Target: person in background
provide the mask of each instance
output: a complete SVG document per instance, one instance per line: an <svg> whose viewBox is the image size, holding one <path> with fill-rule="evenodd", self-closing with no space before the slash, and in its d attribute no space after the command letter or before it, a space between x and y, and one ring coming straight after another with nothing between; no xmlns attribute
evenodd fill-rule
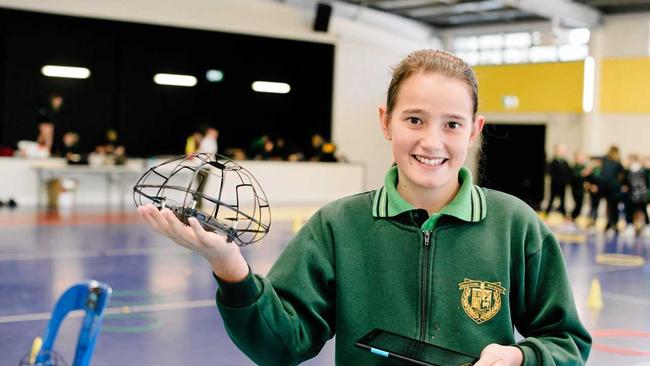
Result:
<svg viewBox="0 0 650 366"><path fill-rule="evenodd" d="M551 181L550 195L547 208L546 209L547 216L553 208L555 198L559 198L559 210L563 216L566 216L565 202L566 186L571 181L571 169L566 159L566 148L564 144L558 144L554 150L554 156L548 167L548 171Z"/></svg>
<svg viewBox="0 0 650 366"><path fill-rule="evenodd" d="M200 142L197 152L210 154L214 154L218 153L218 142L219 132L216 128L209 126L205 126L202 130L202 134L203 136Z"/></svg>
<svg viewBox="0 0 650 366"><path fill-rule="evenodd" d="M585 171L585 180L590 199L590 207L589 216L590 220L588 225L590 228L595 226L597 221L599 205L602 197L601 196L599 190L600 177L602 165L602 160L599 158L591 157L588 162Z"/></svg>
<svg viewBox="0 0 650 366"><path fill-rule="evenodd" d="M288 160L289 151L288 148L286 141L283 137L278 137L275 141L273 150L271 160L279 160L284 161Z"/></svg>
<svg viewBox="0 0 650 366"><path fill-rule="evenodd" d="M284 137L277 137L274 148L274 155L282 160L295 162L296 161L301 161L305 159L304 155L291 141L287 141Z"/></svg>
<svg viewBox="0 0 650 366"><path fill-rule="evenodd" d="M105 138L104 143L106 150L107 154L113 154L115 149L119 146L123 145L119 142L119 136L117 131L113 128L110 128L105 131Z"/></svg>
<svg viewBox="0 0 650 366"><path fill-rule="evenodd" d="M322 148L325 141L320 134L314 134L311 138L311 144L309 148L306 153L306 159L310 161L319 161L322 153Z"/></svg>
<svg viewBox="0 0 650 366"><path fill-rule="evenodd" d="M193 154L197 152L201 142L203 135L199 130L195 131L186 139L185 152L186 155Z"/></svg>
<svg viewBox="0 0 650 366"><path fill-rule="evenodd" d="M53 152L55 148L54 139L55 128L53 123L49 122L41 122L38 126L38 134L36 139L39 149L48 151L48 157Z"/></svg>
<svg viewBox="0 0 650 366"><path fill-rule="evenodd" d="M272 139L267 139L264 143L262 152L260 156L261 160L271 160L275 154L274 149L275 151L275 144Z"/></svg>
<svg viewBox="0 0 650 366"><path fill-rule="evenodd" d="M60 129L65 126L61 126L61 113L64 99L61 95L53 94L48 98L48 104L40 108L38 112L39 116L39 134L37 140L39 144L43 144L49 152L59 151L60 149L58 138L55 136L56 130L56 125ZM62 134L57 136L61 138Z"/></svg>
<svg viewBox="0 0 650 366"><path fill-rule="evenodd" d="M118 133L116 129L110 128L106 130L105 137L104 152L105 150L105 159L104 164L111 165L124 165L126 161L126 151L124 145L120 142Z"/></svg>
<svg viewBox="0 0 650 366"><path fill-rule="evenodd" d="M203 153L212 155L218 153L218 145L217 140L219 136L219 131L211 126L204 125L201 129L201 133L203 136L197 149L196 153ZM201 196L205 190L209 177L209 172L205 169L198 170L195 182L197 187L197 191ZM196 208L199 209L203 207L203 199L197 199Z"/></svg>
<svg viewBox="0 0 650 366"><path fill-rule="evenodd" d="M585 186L586 166L587 158L586 154L580 151L577 151L574 156L574 163L571 169L572 173L570 183L572 195L575 205L570 218L575 222L576 218L580 215L583 205L583 201L585 190Z"/></svg>
<svg viewBox="0 0 650 366"><path fill-rule="evenodd" d="M321 154L319 158L319 161L324 162L337 162L338 160L336 156L335 155L337 148L337 147L334 143L330 142L327 142L323 144Z"/></svg>
<svg viewBox="0 0 650 366"><path fill-rule="evenodd" d="M69 131L63 135L63 141L62 150L60 151L60 155L65 158L68 164L80 164L82 161L82 157L81 152L79 146L79 140L80 138L78 133Z"/></svg>
<svg viewBox="0 0 650 366"><path fill-rule="evenodd" d="M125 147L123 145L119 145L114 148L112 156L113 156L113 164L116 165L125 165L127 160Z"/></svg>
<svg viewBox="0 0 650 366"><path fill-rule="evenodd" d="M106 146L104 145L97 145L94 151L88 154L88 161L89 165L93 166L97 166L104 165L107 163L107 155Z"/></svg>
<svg viewBox="0 0 650 366"><path fill-rule="evenodd" d="M601 196L606 199L607 205L607 223L605 229L608 232L618 233L617 225L619 217L618 205L621 200L621 183L624 173L624 168L620 161L620 154L617 146L611 146L607 154L603 157L598 189Z"/></svg>
<svg viewBox="0 0 650 366"><path fill-rule="evenodd" d="M628 167L625 172L625 177L623 181L623 191L626 195L626 220L627 226L626 231L630 233L636 232L637 237L643 227L650 224L650 219L646 209L648 201L648 174L646 170L643 166L637 154L631 154L628 159ZM640 216L641 223L636 228L637 216Z"/></svg>
<svg viewBox="0 0 650 366"><path fill-rule="evenodd" d="M251 145L249 150L250 152L249 156L253 158L255 160L262 160L262 156L264 153L265 145L268 140L271 138L267 135L262 135L252 141Z"/></svg>

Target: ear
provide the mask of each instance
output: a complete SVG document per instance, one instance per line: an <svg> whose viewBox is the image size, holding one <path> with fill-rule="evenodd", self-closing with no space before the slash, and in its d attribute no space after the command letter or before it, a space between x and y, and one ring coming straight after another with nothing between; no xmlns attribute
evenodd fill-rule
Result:
<svg viewBox="0 0 650 366"><path fill-rule="evenodd" d="M476 141L478 137L479 137L484 125L485 121L485 117L482 115L477 115L474 120L472 124L472 129L470 137L470 145L473 145Z"/></svg>
<svg viewBox="0 0 650 366"><path fill-rule="evenodd" d="M391 140L391 138L389 130L389 123L390 117L387 111L387 107L385 105L381 105L380 107L379 105L379 120L381 129L384 136L387 140Z"/></svg>

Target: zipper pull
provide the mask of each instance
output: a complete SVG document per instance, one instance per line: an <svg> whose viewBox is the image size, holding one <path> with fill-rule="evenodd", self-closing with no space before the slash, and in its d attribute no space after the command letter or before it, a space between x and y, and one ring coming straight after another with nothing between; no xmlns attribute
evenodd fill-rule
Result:
<svg viewBox="0 0 650 366"><path fill-rule="evenodd" d="M431 231L425 231L423 232L424 236L424 245L427 246L429 245L430 241L430 239Z"/></svg>

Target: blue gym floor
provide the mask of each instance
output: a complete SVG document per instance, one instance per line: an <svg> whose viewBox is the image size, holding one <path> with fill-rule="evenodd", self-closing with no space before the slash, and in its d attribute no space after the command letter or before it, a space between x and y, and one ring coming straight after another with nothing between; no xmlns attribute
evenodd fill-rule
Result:
<svg viewBox="0 0 650 366"><path fill-rule="evenodd" d="M228 339L214 303L216 285L204 260L156 234L131 211L122 213L99 208L48 214L20 207L16 210L0 209L0 365L18 365L20 359L29 351L33 338L42 334L54 304L62 292L75 282L84 279L94 279L109 284L114 291L91 364L96 366L133 365L253 365ZM650 365L650 264L650 239L608 235L598 231L574 230L561 223L555 226L561 239L571 281L581 317L595 338L588 365ZM311 208L274 208L274 219L270 234L262 243L247 247L243 251L254 271L265 274ZM71 363L80 323L79 313L72 313L64 322L54 347ZM305 365L334 365L333 342L329 342L321 354ZM623 257L603 258L602 253L627 254ZM601 299L603 303L601 310L590 307ZM598 291L592 283L598 278L602 291Z"/></svg>

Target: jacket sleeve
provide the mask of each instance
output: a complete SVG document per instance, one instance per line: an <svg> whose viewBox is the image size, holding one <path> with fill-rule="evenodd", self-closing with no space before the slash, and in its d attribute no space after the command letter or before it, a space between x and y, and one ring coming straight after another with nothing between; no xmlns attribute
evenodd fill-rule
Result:
<svg viewBox="0 0 650 366"><path fill-rule="evenodd" d="M317 355L327 340L333 337L335 330L335 285L332 243L322 239L320 220L317 213L298 233L290 243L272 268L267 278L251 274L241 283L221 285L217 293L217 304L223 318L226 329L233 342L250 358L258 365L294 365Z"/></svg>
<svg viewBox="0 0 650 366"><path fill-rule="evenodd" d="M552 234L547 234L543 241L541 248L526 260L525 298L526 310L524 316L516 321L517 330L526 338L516 345L522 350L524 357L524 365L528 366L537 365L584 365L590 352L591 344L591 337L580 321L575 305L565 268L564 260L558 242Z"/></svg>

